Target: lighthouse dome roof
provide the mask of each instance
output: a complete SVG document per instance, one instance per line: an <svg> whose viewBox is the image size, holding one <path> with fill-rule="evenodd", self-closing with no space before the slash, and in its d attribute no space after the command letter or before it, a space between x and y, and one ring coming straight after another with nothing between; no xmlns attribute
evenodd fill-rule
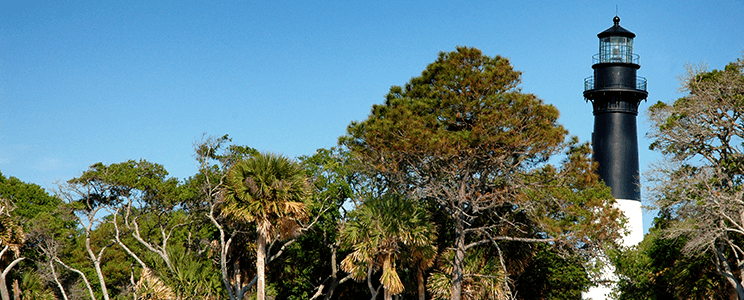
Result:
<svg viewBox="0 0 744 300"><path fill-rule="evenodd" d="M624 28L619 25L620 19L617 15L613 19L614 25L606 30L602 32L597 35L600 39L605 37L614 36L620 36L625 37L632 38L636 37L634 33Z"/></svg>

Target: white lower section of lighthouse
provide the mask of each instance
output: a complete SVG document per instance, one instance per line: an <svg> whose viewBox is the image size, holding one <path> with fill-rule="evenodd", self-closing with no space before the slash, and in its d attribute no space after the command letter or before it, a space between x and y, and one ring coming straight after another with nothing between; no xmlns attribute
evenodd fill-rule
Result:
<svg viewBox="0 0 744 300"><path fill-rule="evenodd" d="M626 228L629 232L624 238L621 244L626 247L638 245L643 239L643 226L641 202L637 200L617 199L616 201L616 205L623 213L627 219Z"/></svg>
<svg viewBox="0 0 744 300"><path fill-rule="evenodd" d="M638 245L643 239L643 227L641 201L636 200L620 199L616 199L616 207L621 210L627 220L625 227L628 231L628 234L623 237L622 246L627 247ZM595 300L599 300L612 299L611 293L615 283L612 283L607 286L599 286L591 288L590 290L582 295L582 298L586 300L590 299ZM614 269L611 265L603 271L602 277L613 282L617 282L617 277L614 273Z"/></svg>

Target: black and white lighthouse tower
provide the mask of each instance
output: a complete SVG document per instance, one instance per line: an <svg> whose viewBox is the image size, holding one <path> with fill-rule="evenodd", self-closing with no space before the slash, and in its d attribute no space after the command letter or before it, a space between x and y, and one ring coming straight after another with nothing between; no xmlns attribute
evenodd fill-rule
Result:
<svg viewBox="0 0 744 300"><path fill-rule="evenodd" d="M615 16L613 26L599 34L599 53L593 56L594 75L585 79L584 98L593 104L594 130L592 136L594 159L598 164L598 175L612 190L612 194L630 222L631 233L623 242L627 245L637 244L642 238L642 228L640 199L640 182L636 120L640 102L648 97L646 89L647 83L645 78L636 75L639 66L639 56L633 52L633 40L635 34L619 26L620 18Z"/></svg>
<svg viewBox="0 0 744 300"><path fill-rule="evenodd" d="M608 29L598 34L599 40L599 53L593 56L594 75L585 79L583 96L593 104L594 126L592 138L594 160L598 165L597 174L611 189L618 206L629 221L627 225L630 232L623 240L623 244L627 246L638 244L643 238L638 149L636 120L640 102L648 97L646 79L635 74L640 67L638 55L633 52L633 41L635 34L619 26L620 18L616 15L613 19L614 25ZM604 290L589 291L593 299L604 299L609 289Z"/></svg>

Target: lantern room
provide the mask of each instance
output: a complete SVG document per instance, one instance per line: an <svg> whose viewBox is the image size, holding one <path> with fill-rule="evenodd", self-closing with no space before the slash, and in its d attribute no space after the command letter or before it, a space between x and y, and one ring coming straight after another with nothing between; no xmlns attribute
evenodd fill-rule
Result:
<svg viewBox="0 0 744 300"><path fill-rule="evenodd" d="M619 24L620 18L616 16L613 18L614 26L598 34L600 40L599 53L594 58L594 64L601 63L627 63L638 64L638 56L633 53L633 40L635 34L623 28Z"/></svg>

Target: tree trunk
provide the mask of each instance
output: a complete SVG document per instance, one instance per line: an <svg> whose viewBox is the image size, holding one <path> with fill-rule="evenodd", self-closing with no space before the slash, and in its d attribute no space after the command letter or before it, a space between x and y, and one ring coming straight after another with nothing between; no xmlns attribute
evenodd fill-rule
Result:
<svg viewBox="0 0 744 300"><path fill-rule="evenodd" d="M94 254L90 244L90 230L88 229L86 240L86 249L89 255L89 257L92 261L94 265L94 268L98 277L101 290L104 299L109 300L109 297L104 276L101 267L101 262L100 257L101 259L105 247L101 250L99 255L97 256Z"/></svg>
<svg viewBox="0 0 744 300"><path fill-rule="evenodd" d="M451 294L450 300L460 300L461 296L463 277L463 270L465 254L465 223L463 219L464 217L462 212L457 212L455 220L456 225L455 250L455 254L453 264Z"/></svg>
<svg viewBox="0 0 744 300"><path fill-rule="evenodd" d="M59 279L58 275L56 274L56 270L54 266L54 262L51 258L49 261L50 268L55 282L60 290L60 292L63 298L63 300L68 300L68 298L65 291L63 286Z"/></svg>
<svg viewBox="0 0 744 300"><path fill-rule="evenodd" d="M741 284L737 283L735 286L735 289L739 300L744 300L744 289Z"/></svg>
<svg viewBox="0 0 744 300"><path fill-rule="evenodd" d="M2 300L10 300L10 296L8 290L6 280L7 276L10 271L16 264L25 259L25 257L21 257L16 259L9 264L0 274L0 295L2 298ZM1 258L5 252L9 247L7 244L0 254Z"/></svg>
<svg viewBox="0 0 744 300"><path fill-rule="evenodd" d="M738 266L742 265L739 259L737 259L737 263L736 267L739 278L742 278L741 281L737 281L735 286L737 295L739 300L744 300L744 278L741 277L742 273L742 271Z"/></svg>
<svg viewBox="0 0 744 300"><path fill-rule="evenodd" d="M266 247L266 243L267 243L265 235L259 232L257 240L257 258L256 262L257 272L257 291L256 300L265 300L265 267Z"/></svg>
<svg viewBox="0 0 744 300"><path fill-rule="evenodd" d="M739 300L744 300L744 286L737 280L731 267L722 249L721 250L722 246L718 246L720 247L715 248L715 252L717 260L717 268L720 274L722 274L727 281L735 290Z"/></svg>
<svg viewBox="0 0 744 300"><path fill-rule="evenodd" d="M99 278L99 282L102 294L105 300L109 300L109 296L106 285L105 278L104 278L101 266L100 261L95 261L94 264L95 270L98 277Z"/></svg>
<svg viewBox="0 0 744 300"><path fill-rule="evenodd" d="M418 299L421 300L425 300L425 285L423 271L423 266L420 266L417 270L418 290Z"/></svg>
<svg viewBox="0 0 744 300"><path fill-rule="evenodd" d="M232 236L226 240L226 236L225 232L223 228L214 216L215 203L210 203L210 211L206 214L213 224L218 229L220 236L220 268L223 285L224 285L226 289L230 300L237 300L234 294L232 285L230 282L227 267L227 254L232 241Z"/></svg>
<svg viewBox="0 0 744 300"><path fill-rule="evenodd" d="M4 275L0 275L0 297L2 297L2 300L10 300L10 297L6 282L6 279Z"/></svg>
<svg viewBox="0 0 744 300"><path fill-rule="evenodd" d="M56 256L52 258L64 267L73 272L79 275L83 280L88 290L90 297L91 300L95 299L95 296L91 285L85 274L81 271L77 269L71 267L66 264L57 257Z"/></svg>
<svg viewBox="0 0 744 300"><path fill-rule="evenodd" d="M331 264L332 272L330 276L327 280L331 280L330 286L325 294L324 300L329 300L332 296L336 287L340 284L346 281L350 278L350 274L339 280L338 276L337 255L337 245L332 244L328 246L332 249ZM325 287L325 282L317 288L315 295L309 300L316 299L323 295L323 291Z"/></svg>

